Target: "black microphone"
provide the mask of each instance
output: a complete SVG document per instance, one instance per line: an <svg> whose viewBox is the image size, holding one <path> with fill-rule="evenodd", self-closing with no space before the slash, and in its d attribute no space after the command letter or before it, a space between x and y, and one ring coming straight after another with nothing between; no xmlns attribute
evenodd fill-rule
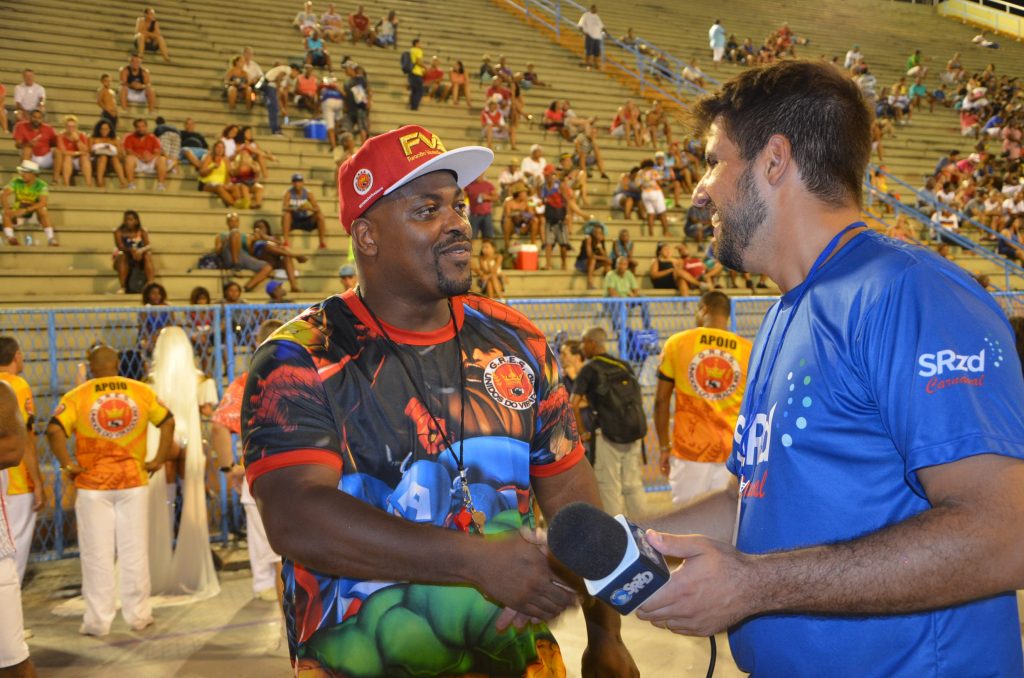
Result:
<svg viewBox="0 0 1024 678"><path fill-rule="evenodd" d="M566 506L554 516L549 527L547 540L552 553L570 570L584 579L588 593L607 603L623 615L628 614L643 603L669 580L669 569L663 556L646 541L643 530L622 515L613 517L591 505L576 501Z"/></svg>

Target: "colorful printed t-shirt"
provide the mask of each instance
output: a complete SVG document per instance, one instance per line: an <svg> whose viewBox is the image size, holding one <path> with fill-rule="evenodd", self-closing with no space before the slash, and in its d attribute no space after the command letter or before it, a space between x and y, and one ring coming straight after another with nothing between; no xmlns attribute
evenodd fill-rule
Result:
<svg viewBox="0 0 1024 678"><path fill-rule="evenodd" d="M237 435L241 433L241 408L245 385L248 373L244 372L233 380L225 390L221 400L210 419L215 422L225 427L232 433Z"/></svg>
<svg viewBox="0 0 1024 678"><path fill-rule="evenodd" d="M859 234L820 269L798 305L803 285L788 292L766 315L752 352L748 386L728 467L739 479L741 497L737 545L743 552L760 553L852 540L930 509L917 470L985 453L1024 458L1024 386L1011 328L994 300L960 268L921 248L868 232ZM731 649L740 669L758 676L1021 676L1024 670L1015 596L1010 592L965 604L912 614L860 617L768 614L745 622L730 630Z"/></svg>
<svg viewBox="0 0 1024 678"><path fill-rule="evenodd" d="M14 391L18 402L21 415L29 431L31 431L35 420L35 405L30 386L22 377L10 373L0 372L0 381L6 382ZM34 485L28 473L26 463L23 459L17 466L7 469L8 476L7 495L13 495L26 494L34 491Z"/></svg>
<svg viewBox="0 0 1024 678"><path fill-rule="evenodd" d="M62 396L53 416L68 436L76 435L75 452L76 462L86 470L75 478L75 486L80 489L101 490L127 489L148 484L148 475L144 467L147 450L147 422L159 427L171 414L148 385L123 377L117 376L91 379Z"/></svg>
<svg viewBox="0 0 1024 678"><path fill-rule="evenodd" d="M485 534L509 532L532 522L531 477L549 477L569 469L582 459L583 453L554 358L540 331L518 312L489 299L471 295L452 299L463 354L450 324L432 333L412 333L384 325L427 401L422 403L393 348L385 341L357 295L350 291L314 306L277 331L258 349L249 374L241 412L248 482L272 470L299 464L324 464L341 472L339 489L379 509L412 522L456 530L452 518L462 505L455 460L431 421L431 412L460 448L460 359L465 369L465 464L475 507L486 515ZM286 613L291 653L297 671L322 670L332 675L371 676L555 675L564 669L554 636L542 624L498 634L493 626L501 610L470 585L440 586L336 577L284 560Z"/></svg>
<svg viewBox="0 0 1024 678"><path fill-rule="evenodd" d="M31 183L25 182L20 176L16 176L8 182L6 188L13 192L14 200L15 204L19 206L33 205L39 202L41 197L48 194L48 186L46 182L38 178Z"/></svg>
<svg viewBox="0 0 1024 678"><path fill-rule="evenodd" d="M745 390L751 342L729 331L712 328L696 328L672 335L666 342L662 354L658 377L674 384L675 402L672 449L674 455L685 460L712 463L725 463L732 449L733 433Z"/></svg>

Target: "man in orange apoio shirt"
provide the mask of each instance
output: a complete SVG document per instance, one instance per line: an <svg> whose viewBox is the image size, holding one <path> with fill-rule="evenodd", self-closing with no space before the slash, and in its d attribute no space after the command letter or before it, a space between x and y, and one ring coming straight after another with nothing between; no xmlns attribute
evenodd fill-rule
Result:
<svg viewBox="0 0 1024 678"><path fill-rule="evenodd" d="M24 368L24 355L17 340L10 336L0 336L0 381L6 382L13 390L17 399L19 411L27 429L26 448L21 462L7 470L6 498L7 516L16 546L16 562L19 582L23 582L36 521L36 514L45 504L45 495L35 448L35 436L33 432L35 417L34 399L28 382L20 376Z"/></svg>
<svg viewBox="0 0 1024 678"><path fill-rule="evenodd" d="M147 502L146 491L149 475L164 463L173 440L174 424L172 416L148 385L118 375L118 353L110 347L98 346L89 353L88 360L92 378L63 396L45 432L51 449L77 488L76 511L83 583L82 588L86 609L80 632L87 635L107 636L116 613L114 585L115 546L120 575L120 595L123 617L133 630L142 630L154 622L149 601L150 581L147 545ZM160 429L159 448L154 459L145 463L147 422ZM68 453L67 438L76 434L75 462Z"/></svg>
<svg viewBox="0 0 1024 678"><path fill-rule="evenodd" d="M654 421L659 442L661 471L669 480L674 504L683 504L707 492L723 488L731 477L724 464L732 449L733 434L745 390L752 342L729 331L731 304L728 296L714 290L702 296L696 311L697 327L673 335L666 342L662 353L654 415ZM673 437L669 439L670 400L673 390L676 394Z"/></svg>

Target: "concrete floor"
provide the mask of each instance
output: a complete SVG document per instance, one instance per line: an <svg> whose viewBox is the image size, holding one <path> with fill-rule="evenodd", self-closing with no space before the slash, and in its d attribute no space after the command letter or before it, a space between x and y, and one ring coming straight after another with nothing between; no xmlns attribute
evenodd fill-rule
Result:
<svg viewBox="0 0 1024 678"><path fill-rule="evenodd" d="M40 676L59 678L130 676L134 678L245 676L289 676L291 671L275 604L253 599L245 547L236 545L219 552L226 566L220 573L221 593L214 598L190 605L154 609L155 625L140 633L131 631L120 617L115 621L111 634L103 639L78 635L79 617L60 617L51 612L57 604L79 594L80 572L78 559L31 564L23 596L25 622L35 635L29 641L32 658ZM623 619L623 636L643 676L704 677L709 659L708 640L682 637L655 628L630 616ZM581 612L574 609L553 624L570 677L578 677L586 639ZM723 678L742 676L732 660L725 635L719 635L716 676ZM669 507L667 492L648 494L652 511Z"/></svg>
<svg viewBox="0 0 1024 678"><path fill-rule="evenodd" d="M22 595L26 626L35 634L29 641L32 658L40 677L69 678L128 676L135 678L186 678L236 675L265 677L292 675L274 604L252 598L248 569L221 572L221 593L212 599L187 606L155 608L156 624L142 633L130 631L122 619L117 619L109 636L98 639L77 634L80 618L56 616L51 610L64 599L78 594L80 579L77 559L32 564L32 578ZM706 639L683 638L655 628L629 616L623 622L623 635L643 676L705 676L710 647ZM586 640L581 613L577 609L559 619L552 627L561 645L569 676L577 677ZM725 636L719 636L716 676L726 678L745 675L738 671L732 661Z"/></svg>

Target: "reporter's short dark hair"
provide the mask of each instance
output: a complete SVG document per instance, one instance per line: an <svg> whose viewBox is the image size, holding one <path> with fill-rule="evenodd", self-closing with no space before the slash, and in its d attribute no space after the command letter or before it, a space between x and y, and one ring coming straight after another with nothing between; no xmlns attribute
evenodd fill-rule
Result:
<svg viewBox="0 0 1024 678"><path fill-rule="evenodd" d="M864 172L870 158L872 113L857 85L839 69L831 64L805 61L782 61L774 65L746 70L722 85L719 91L700 100L694 110L698 134L703 134L712 123L721 118L728 136L738 147L742 160L751 160L759 154L773 135L780 134L788 139L802 180L809 191L826 204L837 207L861 203Z"/></svg>

